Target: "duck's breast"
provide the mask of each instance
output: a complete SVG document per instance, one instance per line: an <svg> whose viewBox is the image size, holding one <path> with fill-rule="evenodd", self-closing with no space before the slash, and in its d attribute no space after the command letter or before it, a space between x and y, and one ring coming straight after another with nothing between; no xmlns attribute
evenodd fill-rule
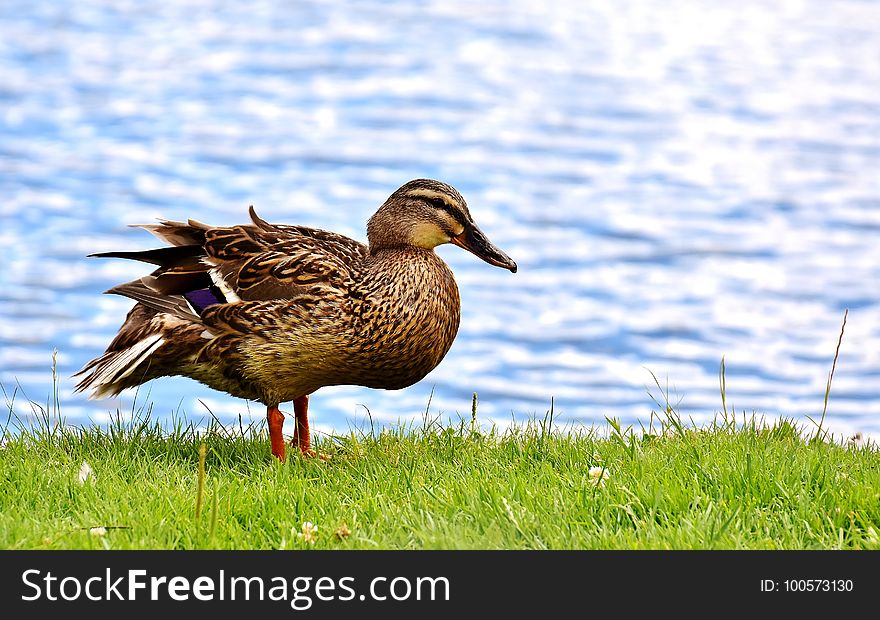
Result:
<svg viewBox="0 0 880 620"><path fill-rule="evenodd" d="M460 300L457 286L450 269L433 251L413 248L382 253L369 263L355 294L361 298L355 317L352 357L348 371L355 375L350 382L375 388L398 389L411 385L421 379L439 364L453 343L460 322Z"/></svg>

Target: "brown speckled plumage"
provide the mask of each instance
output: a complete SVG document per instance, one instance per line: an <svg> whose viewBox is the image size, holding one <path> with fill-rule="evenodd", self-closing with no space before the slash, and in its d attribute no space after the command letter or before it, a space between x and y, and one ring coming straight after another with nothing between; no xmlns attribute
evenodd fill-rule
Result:
<svg viewBox="0 0 880 620"><path fill-rule="evenodd" d="M100 255L138 259L159 266L152 274L110 290L138 301L104 354L83 367L79 390L93 390L96 396L112 395L162 375L184 375L238 397L258 400L270 407L305 396L326 385L349 384L388 389L400 389L419 381L443 359L456 336L460 315L459 293L451 271L432 249L438 244L452 241L493 264L516 270L514 262L489 242L473 222L464 199L452 187L434 180L410 181L393 194L368 222L369 246L331 232L298 226L268 224L251 211L252 224L215 228L192 220L143 226L171 246L149 251L108 253Z"/></svg>

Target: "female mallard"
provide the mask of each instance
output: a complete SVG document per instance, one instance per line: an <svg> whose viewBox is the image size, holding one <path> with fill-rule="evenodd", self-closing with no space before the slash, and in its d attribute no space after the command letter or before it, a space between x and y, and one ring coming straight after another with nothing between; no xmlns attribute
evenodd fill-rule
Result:
<svg viewBox="0 0 880 620"><path fill-rule="evenodd" d="M396 190L369 220L367 227L369 246L331 232L299 226L268 224L250 208L252 224L215 228L193 220L141 226L172 246L140 252L111 252L92 255L136 259L159 266L149 275L106 291L137 300L107 351L82 369L77 391L93 390L93 397L110 396L159 376L184 375L241 398L258 400L266 405L272 453L284 461L283 416L278 407L281 402L294 401L296 423L293 441L304 454L312 454L307 415L309 395L323 386L346 384L397 390L421 380L447 354L459 326L460 300L452 272L433 248L451 241L489 263L516 272L516 263L492 244L475 224L461 195L452 186L433 180L413 180Z"/></svg>

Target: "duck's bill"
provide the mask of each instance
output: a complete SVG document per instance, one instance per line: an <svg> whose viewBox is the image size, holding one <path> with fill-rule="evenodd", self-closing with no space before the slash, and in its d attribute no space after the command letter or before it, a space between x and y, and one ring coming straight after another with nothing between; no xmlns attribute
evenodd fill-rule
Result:
<svg viewBox="0 0 880 620"><path fill-rule="evenodd" d="M507 269L514 273L518 270L515 262L501 250L489 241L485 234L474 225L466 228L460 235L453 237L450 242L468 251L490 264Z"/></svg>

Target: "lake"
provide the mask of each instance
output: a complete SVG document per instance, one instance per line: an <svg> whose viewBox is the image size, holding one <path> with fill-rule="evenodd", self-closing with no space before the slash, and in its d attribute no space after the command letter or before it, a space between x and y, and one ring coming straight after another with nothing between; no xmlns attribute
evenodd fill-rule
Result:
<svg viewBox="0 0 880 620"><path fill-rule="evenodd" d="M155 248L152 236L127 224L192 218L223 226L245 221L251 203L265 220L331 229L364 241L366 220L395 188L414 177L446 180L463 193L480 228L520 264L517 275L492 267L450 245L438 250L455 272L462 296L462 324L457 341L441 365L419 384L396 393L341 386L318 391L310 405L314 427L332 433L374 425L421 419L430 401L430 415L470 418L472 393L479 393L479 421L501 425L546 415L552 396L559 425L593 425L615 416L627 424L647 424L659 391L652 372L684 417L705 424L720 410L719 363L726 359L727 407L743 413L818 419L845 308L849 314L829 402L827 423L836 434L880 432L880 3L852 1L640 2L233 2L186 0L164 4L95 0L57 3L6 0L0 8L0 381L20 416L33 415L25 397L45 403L52 388L52 353L56 349L60 401L69 424L105 423L114 410L131 411L134 394L96 402L74 393L71 374L105 349L132 303L100 292L150 270L128 261L85 258L90 252ZM153 417L205 423L209 409L224 422L263 418L266 410L182 378L155 380L141 389L133 406L151 402Z"/></svg>

